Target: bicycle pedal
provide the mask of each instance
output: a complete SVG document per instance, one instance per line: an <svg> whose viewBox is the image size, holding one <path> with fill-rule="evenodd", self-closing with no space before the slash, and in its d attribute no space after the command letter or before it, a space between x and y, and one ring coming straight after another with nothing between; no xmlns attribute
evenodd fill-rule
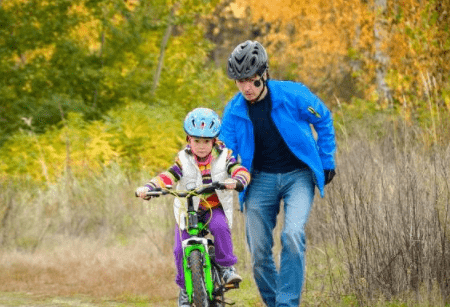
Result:
<svg viewBox="0 0 450 307"><path fill-rule="evenodd" d="M238 289L239 287L239 282L234 282L236 283L232 283L224 285L224 286L227 290L234 289Z"/></svg>

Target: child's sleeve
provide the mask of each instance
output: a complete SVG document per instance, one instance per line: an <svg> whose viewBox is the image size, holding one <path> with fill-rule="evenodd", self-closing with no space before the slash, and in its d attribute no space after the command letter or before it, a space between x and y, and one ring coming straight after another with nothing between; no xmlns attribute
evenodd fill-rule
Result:
<svg viewBox="0 0 450 307"><path fill-rule="evenodd" d="M236 158L235 158L231 149L228 149L227 162L227 170L233 179L238 180L243 184L244 188L248 187L247 186L250 182L251 176L248 170L238 162Z"/></svg>
<svg viewBox="0 0 450 307"><path fill-rule="evenodd" d="M147 187L151 190L153 190L157 188L163 188L167 186L168 185L173 185L177 182L179 181L182 176L182 166L180 161L178 157L177 158L174 164L166 171L161 173L155 177L150 180L145 186Z"/></svg>

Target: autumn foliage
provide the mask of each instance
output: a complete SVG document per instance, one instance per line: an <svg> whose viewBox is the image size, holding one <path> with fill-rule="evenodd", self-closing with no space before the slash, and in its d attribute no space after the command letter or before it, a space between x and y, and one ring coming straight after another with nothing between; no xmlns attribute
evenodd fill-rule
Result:
<svg viewBox="0 0 450 307"><path fill-rule="evenodd" d="M272 74L283 78L299 80L320 91L327 99L335 96L349 101L355 95L369 99L375 94L380 99L380 86L384 81L391 95L392 102L400 102L405 94L409 97L425 95L422 76L428 74L435 79L437 91L441 94L440 99L450 111L450 102L448 96L449 87L447 79L450 69L450 35L448 18L450 6L449 1L378 1L346 0L326 1L290 1L276 0L270 1L236 0L237 8L246 13L245 7L249 7L248 16L261 25L261 29L270 28L256 38L263 41L267 47L272 65ZM378 80L377 76L382 76L384 80Z"/></svg>

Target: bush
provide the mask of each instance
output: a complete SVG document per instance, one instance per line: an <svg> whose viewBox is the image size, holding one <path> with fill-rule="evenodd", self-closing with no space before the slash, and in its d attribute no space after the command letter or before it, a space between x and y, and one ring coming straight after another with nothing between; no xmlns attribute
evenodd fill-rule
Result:
<svg viewBox="0 0 450 307"><path fill-rule="evenodd" d="M3 178L10 177L17 178L26 176L40 182L54 182L65 173L79 177L84 177L99 174L104 168L116 162L132 173L142 169L152 173L169 166L174 156L184 143L184 133L182 129L182 120L176 116L177 112L163 108L149 106L136 102L113 110L108 113L104 121L87 122L82 119L82 115L75 113L70 113L67 120L60 128L54 127L41 135L34 134L32 123L29 131L22 131L14 136L0 148L0 173Z"/></svg>

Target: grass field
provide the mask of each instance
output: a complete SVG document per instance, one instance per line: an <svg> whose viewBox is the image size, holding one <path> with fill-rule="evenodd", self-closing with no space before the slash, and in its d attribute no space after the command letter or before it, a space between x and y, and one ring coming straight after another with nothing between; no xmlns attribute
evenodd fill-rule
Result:
<svg viewBox="0 0 450 307"><path fill-rule="evenodd" d="M13 251L15 252L0 252L0 306L176 306L178 291L174 281L175 271L171 253L160 255L147 238L137 239L124 245L107 246L101 241L95 242L91 240L70 240L54 238L51 242L46 242L33 253ZM244 279L240 290L234 290L234 294L229 296L231 300L236 302L235 306L258 306L259 299L249 272L243 271Z"/></svg>
<svg viewBox="0 0 450 307"><path fill-rule="evenodd" d="M326 187L326 198L316 198L307 229L307 273L301 306L378 306L382 307L417 306L450 306L450 156L450 147L444 142L431 144L414 128L396 124L383 126L374 134L361 126L351 134L345 129L338 130L340 136L337 160L337 175L331 184ZM134 190L149 178L143 174L140 178L132 178L118 166L106 170L104 175L82 181L63 179L44 188L34 186L26 182L8 182L2 184L0 198L0 306L176 306L178 290L174 282L175 274L172 253L174 219L170 198L147 202L134 198ZM238 271L244 278L241 289L230 292L228 297L237 306L263 306L252 278L250 257L246 248L243 215L237 210L237 206L232 230ZM275 255L281 249L277 239L274 247ZM278 239L281 226L281 220L274 232Z"/></svg>

